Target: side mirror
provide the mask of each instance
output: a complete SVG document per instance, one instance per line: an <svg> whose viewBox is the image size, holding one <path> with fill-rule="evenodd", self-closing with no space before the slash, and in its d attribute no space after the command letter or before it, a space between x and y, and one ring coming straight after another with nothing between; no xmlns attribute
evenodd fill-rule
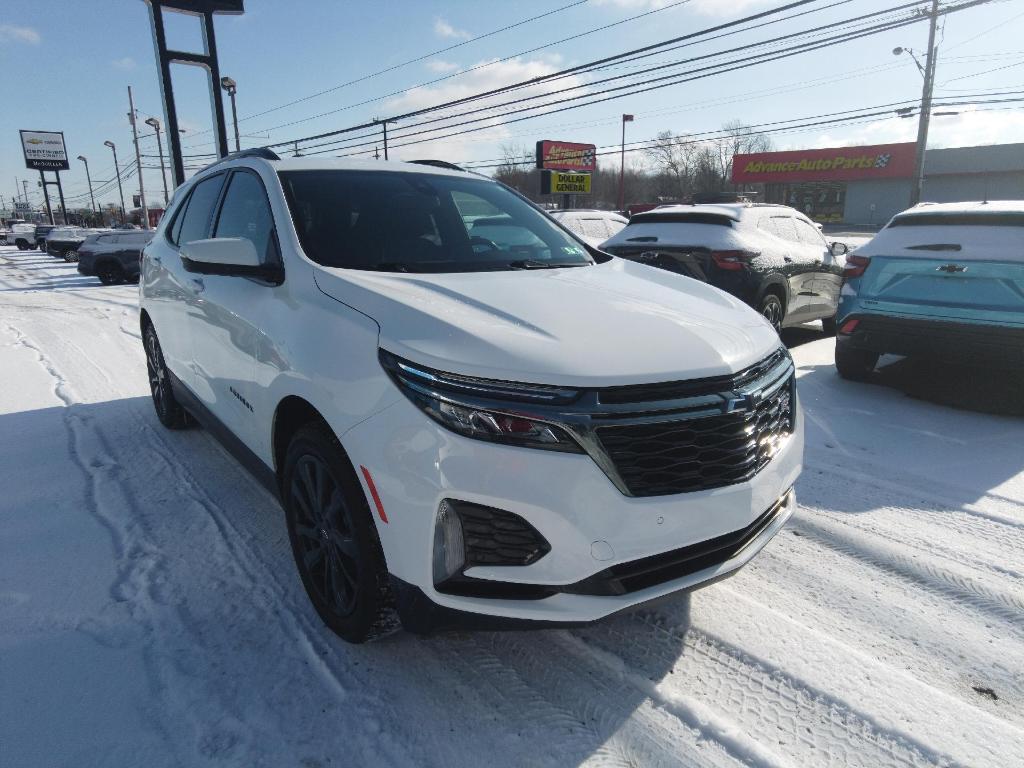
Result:
<svg viewBox="0 0 1024 768"><path fill-rule="evenodd" d="M830 251L833 256L841 256L846 254L849 252L849 248L845 243L836 241L830 245Z"/></svg>
<svg viewBox="0 0 1024 768"><path fill-rule="evenodd" d="M186 271L200 274L250 277L262 279L274 284L283 283L284 276L283 267L262 264L254 244L246 238L215 238L190 242L184 245L181 250L182 263Z"/></svg>

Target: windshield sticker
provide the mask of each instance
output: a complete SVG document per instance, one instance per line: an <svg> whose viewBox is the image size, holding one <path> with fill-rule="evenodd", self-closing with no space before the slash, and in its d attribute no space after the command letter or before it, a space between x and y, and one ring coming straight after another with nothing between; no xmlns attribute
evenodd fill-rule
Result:
<svg viewBox="0 0 1024 768"><path fill-rule="evenodd" d="M577 246L563 246L562 249L563 252L569 255L579 256L584 255L584 250Z"/></svg>

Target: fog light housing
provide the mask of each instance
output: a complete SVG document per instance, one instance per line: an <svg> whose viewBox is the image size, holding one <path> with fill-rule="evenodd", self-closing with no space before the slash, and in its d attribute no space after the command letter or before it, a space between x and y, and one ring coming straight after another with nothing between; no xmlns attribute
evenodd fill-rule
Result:
<svg viewBox="0 0 1024 768"><path fill-rule="evenodd" d="M465 564L465 544L462 523L458 514L448 501L444 499L439 506L435 524L433 548L433 576L435 584L440 584L461 572Z"/></svg>

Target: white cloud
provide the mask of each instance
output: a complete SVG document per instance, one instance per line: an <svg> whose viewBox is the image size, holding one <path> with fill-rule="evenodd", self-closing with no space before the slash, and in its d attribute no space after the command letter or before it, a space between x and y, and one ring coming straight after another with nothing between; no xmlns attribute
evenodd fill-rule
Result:
<svg viewBox="0 0 1024 768"><path fill-rule="evenodd" d="M443 103L555 72L559 68L545 59L516 59L498 61L432 87L415 88L386 104L386 112L394 114ZM509 141L522 126L518 124L499 125L500 117L453 128L452 132L472 128L482 129L465 134L395 149L390 155L394 158L430 157L452 161L463 161L500 156L500 145ZM452 108L447 114L459 113L528 96L536 96L583 84L582 80L574 76L538 84ZM401 144L402 123L389 129L389 143ZM453 122L461 122L485 115L481 113L466 116ZM572 96L586 92L581 89L564 95ZM421 137L409 137L408 141L414 141ZM485 61L471 66L478 66L489 63ZM441 116L433 113L431 119ZM392 129L396 138L390 138Z"/></svg>
<svg viewBox="0 0 1024 768"><path fill-rule="evenodd" d="M114 68L127 71L132 70L136 67L136 61L131 57L128 56L112 61L111 64Z"/></svg>
<svg viewBox="0 0 1024 768"><path fill-rule="evenodd" d="M438 37L445 38L456 38L467 39L472 36L468 31L460 29L454 27L444 19L436 18L434 24L434 32Z"/></svg>
<svg viewBox="0 0 1024 768"><path fill-rule="evenodd" d="M25 27L8 24L0 24L0 43L11 41L37 44L41 41L41 37L37 31L30 27Z"/></svg>
<svg viewBox="0 0 1024 768"><path fill-rule="evenodd" d="M973 146L1001 143L1024 142L1024 113L1017 111L986 111L982 109L961 108L960 114L955 116L933 117L930 124L928 147L935 148ZM818 135L811 140L798 134L785 138L785 148L817 148L865 145L916 141L917 119L894 118L884 121Z"/></svg>
<svg viewBox="0 0 1024 768"><path fill-rule="evenodd" d="M433 72L442 73L452 72L459 68L459 64L438 59L427 61L426 67Z"/></svg>

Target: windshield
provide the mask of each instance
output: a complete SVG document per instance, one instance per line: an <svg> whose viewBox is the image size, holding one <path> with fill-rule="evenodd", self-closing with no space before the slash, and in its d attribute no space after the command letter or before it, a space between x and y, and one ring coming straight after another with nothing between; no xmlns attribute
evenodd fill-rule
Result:
<svg viewBox="0 0 1024 768"><path fill-rule="evenodd" d="M502 186L485 180L453 176L396 172L323 170L279 172L302 248L311 259L325 266L367 270L410 272L458 272L586 266L593 263L583 246L523 199Z"/></svg>

